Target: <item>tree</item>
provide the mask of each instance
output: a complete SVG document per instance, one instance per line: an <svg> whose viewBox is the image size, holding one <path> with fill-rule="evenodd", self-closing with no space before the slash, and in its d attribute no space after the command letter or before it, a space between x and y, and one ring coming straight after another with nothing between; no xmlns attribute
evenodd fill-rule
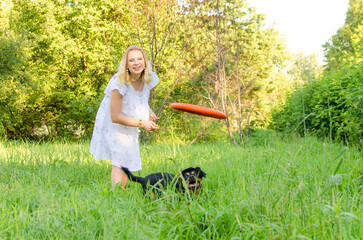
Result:
<svg viewBox="0 0 363 240"><path fill-rule="evenodd" d="M313 81L306 81L310 76L309 71L301 71L293 70L300 76L304 83L288 96L286 103L274 111L273 118L273 127L279 130L297 132L304 135L308 131L319 136L328 138L332 140L344 141L345 143L362 145L363 135L363 114L362 110L363 102L363 79L362 72L363 68L362 61L363 52L362 43L362 10L363 5L361 0L352 0L350 3L345 24L332 38L329 42L325 44L325 52L327 59L327 65L321 77ZM298 69L305 65L298 64Z"/></svg>
<svg viewBox="0 0 363 240"><path fill-rule="evenodd" d="M27 56L25 69L28 74L27 79L16 77L15 82L10 86L13 90L18 89L24 81L32 88L23 91L27 99L23 101L27 113L13 112L19 119L19 123L10 128L5 125L7 136L26 137L36 137L36 133L43 129L51 136L74 136L77 130L90 132L92 128L96 110L99 103L100 90L115 71L127 36L122 31L118 24L120 22L127 25L129 21L122 13L126 9L120 9L118 3L122 6L122 2L115 3L111 1L79 1L75 2L69 1L20 1L14 0L9 17L9 30L19 37L19 43L23 42L22 55ZM31 126L25 131L23 126Z"/></svg>
<svg viewBox="0 0 363 240"><path fill-rule="evenodd" d="M91 134L94 120L106 84L117 69L117 65L125 49L131 44L139 44L145 49L160 79L157 91L152 94L152 104L160 118L159 123L167 127L153 136L160 138L171 135L175 131L183 131L188 141L196 135L213 138L227 129L232 140L237 130L241 143L243 130L251 126L262 126L268 123L270 109L281 97L281 88L287 80L284 70L286 58L284 44L277 31L263 27L264 17L248 6L247 1L218 1L218 11L215 1L186 1L182 4L175 0L128 1L124 0L91 0L69 1L36 0L30 1L12 0L9 8L1 16L7 29L2 34L3 58L15 60L2 62L9 73L2 83L7 92L0 96L8 119L2 120L4 134L10 137L43 137L45 132L50 137L77 137L81 134ZM200 119L171 110L167 105L172 102L187 102L219 109L229 114L228 124L204 118L200 125ZM14 94L15 88L21 93Z"/></svg>
<svg viewBox="0 0 363 240"><path fill-rule="evenodd" d="M283 65L286 59L285 54L285 47L283 41L274 29L267 29L263 27L264 16L256 13L255 9L248 7L247 1L203 1L196 12L196 16L204 25L204 38L209 39L208 48L208 57L205 69L195 77L193 84L201 96L201 101L206 98L212 107L221 109L229 114L226 124L229 135L232 141L236 142L232 133L238 128L240 141L242 144L242 128L247 128L251 121L254 126L267 125L269 113L267 105L275 100L270 99L274 92L275 80L281 77Z"/></svg>
<svg viewBox="0 0 363 240"><path fill-rule="evenodd" d="M351 62L353 61L357 63L363 60L363 56L362 52L363 46L363 0L349 0L349 7L347 12L344 26L340 28L334 36L332 36L330 40L323 45L324 49L326 65L327 70L333 70L335 69L345 62Z"/></svg>

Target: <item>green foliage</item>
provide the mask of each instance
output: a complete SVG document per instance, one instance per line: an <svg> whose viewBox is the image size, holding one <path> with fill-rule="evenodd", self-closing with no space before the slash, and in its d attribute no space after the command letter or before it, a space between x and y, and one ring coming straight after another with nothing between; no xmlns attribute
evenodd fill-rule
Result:
<svg viewBox="0 0 363 240"><path fill-rule="evenodd" d="M39 124L40 118L38 113L34 112L36 104L36 99L39 94L40 82L34 79L29 69L28 59L29 55L25 46L29 43L19 38L15 38L11 32L6 31L2 31L0 37L0 87L2 90L0 93L0 117L0 136L17 137L28 137L32 132L33 128Z"/></svg>
<svg viewBox="0 0 363 240"><path fill-rule="evenodd" d="M281 99L287 78L283 70L286 57L284 43L276 30L263 28L264 17L248 5L247 1L219 1L220 13L214 14L216 1L192 1L182 6L176 1L163 0L151 1L104 0L98 1L91 0L69 1L36 0L32 1L8 0L2 2L5 8L1 9L1 86L5 89L1 95L1 103L5 105L1 110L3 114L0 120L0 137L17 138L55 138L60 137L75 138L91 135L95 117L106 83L116 71L118 63L125 49L131 44L138 44L145 49L160 80L157 90L151 94L151 106L160 118L158 123L166 128L155 135L158 139L188 130L184 139L194 139L201 131L210 133L210 137L202 134L201 139L216 139L217 131L209 131L210 128L223 130L219 135L226 134L224 123L206 120L203 128L199 128L204 120L185 114L175 114L167 106L172 102L187 102L215 108L229 113L232 131L236 131L237 121L244 117L243 126L246 127L246 116L252 117L250 123L254 126L262 126L268 123L270 108ZM216 45L216 18L217 14L219 19L219 41L223 50L223 58L218 57ZM224 61L225 81L223 90L219 85L218 78L220 61ZM242 104L236 105L240 99Z"/></svg>
<svg viewBox="0 0 363 240"><path fill-rule="evenodd" d="M341 68L339 67L346 62L353 62L358 63L363 61L363 0L349 0L349 7L347 12L344 26L340 28L337 32L324 46L325 56L327 64L326 66L328 71L329 70L333 71L337 68Z"/></svg>
<svg viewBox="0 0 363 240"><path fill-rule="evenodd" d="M308 131L323 137L327 137L348 143L362 144L363 140L363 63L362 59L363 53L362 41L363 35L362 9L363 5L363 1L359 0L351 0L345 24L332 38L325 46L327 65L321 78L311 82L303 81L304 85L288 96L286 103L274 111L273 118L273 128L284 131L296 131L305 136ZM301 78L304 79L304 70L301 74Z"/></svg>
<svg viewBox="0 0 363 240"><path fill-rule="evenodd" d="M32 138L48 136L49 137L77 137L83 134L90 134L101 95L105 85L115 71L123 50L125 36L123 36L120 26L120 9L110 1L78 1L74 3L67 1L12 1L8 16L8 25L3 28L1 42L2 50L1 57L7 60L2 62L2 84L7 92L2 92L2 101L5 114L0 123L2 127L1 135L13 138L25 137ZM123 24L128 24L129 20L123 15ZM12 33L17 39L12 38L8 32Z"/></svg>
<svg viewBox="0 0 363 240"><path fill-rule="evenodd" d="M206 53L207 59L204 67L194 78L192 84L195 89L199 100L203 102L207 99L213 107L217 107L227 112L233 130L236 130L239 119L243 119L242 124L246 129L248 115L253 127L266 126L269 120L271 106L275 105L286 90L281 86L286 86L287 76L281 72L287 59L287 53L284 41L275 29L264 27L264 16L258 13L256 9L250 7L247 1L227 1L204 1L199 7L197 16L203 22L204 38L213 40L204 48L210 51Z"/></svg>
<svg viewBox="0 0 363 240"><path fill-rule="evenodd" d="M362 144L363 138L363 62L355 65L346 65L339 70L327 73L320 79L305 85L294 92L287 98L286 103L274 111L272 127L278 130L296 131L303 135L308 131L324 137L329 137L332 139L342 140L346 142Z"/></svg>
<svg viewBox="0 0 363 240"><path fill-rule="evenodd" d="M308 55L310 56L305 56L301 53L302 54L295 54L293 57L293 63L291 67L289 69L289 76L291 76L291 81L295 87L299 87L303 85L303 84L307 84L311 81L318 79L321 75L323 70L323 68L318 64L316 55L314 54Z"/></svg>

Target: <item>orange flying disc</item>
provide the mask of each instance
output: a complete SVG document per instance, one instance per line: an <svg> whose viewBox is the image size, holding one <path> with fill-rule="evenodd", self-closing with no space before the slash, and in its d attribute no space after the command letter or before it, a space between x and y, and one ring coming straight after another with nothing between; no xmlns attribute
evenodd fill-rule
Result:
<svg viewBox="0 0 363 240"><path fill-rule="evenodd" d="M190 113L205 116L219 119L223 119L227 118L227 115L225 113L209 108L191 104L183 103L172 103L171 106L171 108Z"/></svg>

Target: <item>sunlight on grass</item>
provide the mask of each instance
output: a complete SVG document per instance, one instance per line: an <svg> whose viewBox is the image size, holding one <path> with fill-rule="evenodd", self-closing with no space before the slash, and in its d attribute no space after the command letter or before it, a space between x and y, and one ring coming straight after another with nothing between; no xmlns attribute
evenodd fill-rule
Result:
<svg viewBox="0 0 363 240"><path fill-rule="evenodd" d="M325 143L314 138L280 138L270 134L266 134L249 139L244 147L237 147L224 142L194 145L188 145L168 143L141 146L141 152L144 169L135 174L144 176L153 172L164 171L176 174L182 169L192 166L200 166L207 175L203 183L203 191L199 198L191 200L178 197L175 193L169 192L161 199L153 200L142 195L141 186L130 182L124 191L119 186L113 188L109 181L111 167L109 161L94 161L88 152L89 142L72 143L68 142L42 143L20 142L0 142L0 239L7 239L151 239L269 239L278 238L329 239L333 238L356 239L363 235L363 210L362 205L363 171L362 153L359 149L349 148L335 144Z"/></svg>

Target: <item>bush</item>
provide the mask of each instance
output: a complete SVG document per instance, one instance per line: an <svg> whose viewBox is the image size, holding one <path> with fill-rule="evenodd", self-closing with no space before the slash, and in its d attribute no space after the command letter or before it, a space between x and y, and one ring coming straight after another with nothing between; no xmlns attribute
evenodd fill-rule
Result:
<svg viewBox="0 0 363 240"><path fill-rule="evenodd" d="M331 72L326 72L321 79L305 85L288 96L285 104L280 106L273 111L273 121L272 128L282 131L292 132L296 131L301 134L305 134L308 131L322 137L326 137L351 143L362 144L363 124L363 62L353 65L347 64L338 70Z"/></svg>

